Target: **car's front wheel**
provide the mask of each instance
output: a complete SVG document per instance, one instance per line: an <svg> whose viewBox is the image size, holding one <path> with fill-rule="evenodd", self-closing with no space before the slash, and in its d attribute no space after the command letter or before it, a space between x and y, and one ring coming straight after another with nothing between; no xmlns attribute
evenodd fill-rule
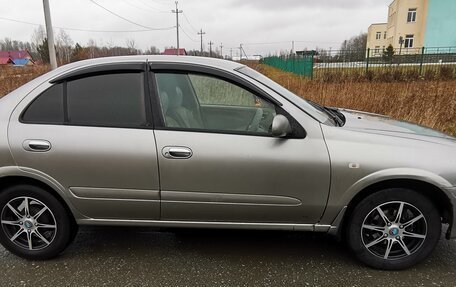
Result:
<svg viewBox="0 0 456 287"><path fill-rule="evenodd" d="M430 254L439 240L441 232L441 222L439 212L433 203L426 197L412 190L397 188L393 188L377 192L367 197L357 204L352 213L347 232L348 243L359 259L366 264L372 267L381 269L394 270L408 268L420 262Z"/></svg>
<svg viewBox="0 0 456 287"><path fill-rule="evenodd" d="M67 212L60 202L52 195L48 192L38 187L29 185L19 185L10 187L0 192L0 243L9 251L23 258L35 260L49 259L58 255L65 249L72 236L72 223Z"/></svg>

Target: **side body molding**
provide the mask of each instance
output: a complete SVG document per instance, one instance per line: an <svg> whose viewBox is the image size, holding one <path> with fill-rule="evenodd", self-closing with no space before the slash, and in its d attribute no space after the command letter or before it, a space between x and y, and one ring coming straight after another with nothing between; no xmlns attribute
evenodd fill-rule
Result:
<svg viewBox="0 0 456 287"><path fill-rule="evenodd" d="M87 218L80 213L78 211L74 206L69 199L70 192L65 189L60 183L50 176L37 170L25 167L17 166L7 166L3 167L0 167L0 178L13 177L21 177L30 178L41 182L47 185L53 189L61 198L67 205L72 213L76 221L77 220Z"/></svg>

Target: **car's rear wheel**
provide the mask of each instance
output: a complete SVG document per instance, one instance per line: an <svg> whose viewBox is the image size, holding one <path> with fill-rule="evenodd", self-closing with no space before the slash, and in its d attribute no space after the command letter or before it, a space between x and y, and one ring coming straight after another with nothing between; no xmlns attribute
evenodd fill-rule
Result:
<svg viewBox="0 0 456 287"><path fill-rule="evenodd" d="M355 208L352 213L347 232L347 238L350 246L360 260L371 267L390 270L404 269L412 266L420 262L430 254L439 240L441 232L441 222L438 210L428 198L413 190L394 188L377 192L363 199Z"/></svg>
<svg viewBox="0 0 456 287"><path fill-rule="evenodd" d="M0 243L9 251L23 258L35 260L49 259L58 255L64 250L72 238L73 234L72 229L73 224L67 212L60 202L52 195L48 192L38 187L29 185L17 185L0 192Z"/></svg>

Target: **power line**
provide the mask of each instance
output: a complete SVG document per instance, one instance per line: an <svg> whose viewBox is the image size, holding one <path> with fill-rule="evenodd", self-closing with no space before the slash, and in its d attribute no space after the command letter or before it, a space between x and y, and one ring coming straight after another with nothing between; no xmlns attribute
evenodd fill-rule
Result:
<svg viewBox="0 0 456 287"><path fill-rule="evenodd" d="M169 13L166 11L156 10L152 10L147 8L141 7L137 5L126 0L124 0L125 3L143 12L143 13L147 13L151 12L152 13ZM145 12L146 11L148 12Z"/></svg>
<svg viewBox="0 0 456 287"><path fill-rule="evenodd" d="M152 30L148 29L136 30L101 30L85 29L73 28L69 27L53 26L54 28L66 30L71 31L87 32L104 33L123 33L144 32L151 32L155 30ZM36 26L42 26L42 24L34 23L20 20L2 17L0 17L0 20L15 22L23 24L31 25ZM172 27L158 29L161 30L170 30L175 28L174 26Z"/></svg>
<svg viewBox="0 0 456 287"><path fill-rule="evenodd" d="M246 46L261 45L269 45L278 44L289 43L289 41L278 41L276 42L267 42L251 43L245 43L242 45Z"/></svg>
<svg viewBox="0 0 456 287"><path fill-rule="evenodd" d="M130 20L112 11L101 5L94 0L88 0L91 2L104 10L117 17L134 25L150 30L163 30L163 28L154 28L143 25Z"/></svg>
<svg viewBox="0 0 456 287"><path fill-rule="evenodd" d="M140 2L145 6L158 11L168 13L168 11L158 9L158 8L151 6L145 1L141 0L136 0ZM149 0L151 2L155 3L159 5L165 6L165 5L160 3L151 1Z"/></svg>
<svg viewBox="0 0 456 287"><path fill-rule="evenodd" d="M197 42L199 42L199 40L196 40L189 35L185 30L185 28L184 30L181 24L180 27L185 35L192 41Z"/></svg>
<svg viewBox="0 0 456 287"><path fill-rule="evenodd" d="M298 41L285 41L267 42L248 43L242 44L245 46L263 45L267 45L282 44L294 42L296 43L300 43L325 44L339 44L339 42L333 42L315 41L307 41L302 40Z"/></svg>
<svg viewBox="0 0 456 287"><path fill-rule="evenodd" d="M198 31L191 23L186 15L185 11L183 14L183 15L190 27L196 32L198 32Z"/></svg>
<svg viewBox="0 0 456 287"><path fill-rule="evenodd" d="M299 40L294 42L301 43L305 43L320 44L340 44L340 42L336 42L322 41L311 41Z"/></svg>

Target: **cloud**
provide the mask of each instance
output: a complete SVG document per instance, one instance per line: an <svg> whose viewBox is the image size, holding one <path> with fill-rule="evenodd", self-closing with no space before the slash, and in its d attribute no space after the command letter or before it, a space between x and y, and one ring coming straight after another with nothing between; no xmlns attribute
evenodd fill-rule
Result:
<svg viewBox="0 0 456 287"><path fill-rule="evenodd" d="M323 8L338 9L357 9L365 7L377 7L381 6L385 7L385 2L391 2L391 0L345 0L277 0L232 0L232 5L236 7L248 7L253 9L268 10L289 10L305 8L314 9Z"/></svg>
<svg viewBox="0 0 456 287"><path fill-rule="evenodd" d="M199 49L200 45L197 30L202 29L207 33L204 37L204 46L211 40L218 46L223 43L225 52L229 54L231 47L236 55L240 43L269 43L244 46L248 54L266 54L291 48L291 41L296 41L295 48L299 49L320 47L337 49L342 41L367 29L371 23L386 21L389 0L211 0L180 0L179 4L188 20L181 13L180 24L183 30L180 42L182 47L189 49ZM52 17L54 26L96 30L135 30L137 27L110 14L87 0L82 1L66 0L50 0ZM96 0L100 4L133 21L151 27L166 27L175 25L175 17L170 10L175 9L174 1L156 0ZM100 33L67 31L73 41L85 45L91 38L100 44L126 46L126 39L134 39L140 49L146 49L151 46L156 46L162 50L166 47L176 45L176 35L175 30L138 33ZM25 6L10 5L0 16L25 21L44 24L42 1L33 1ZM0 39L6 37L29 42L35 26L0 20ZM282 42L275 44L268 44L272 42ZM0 4L6 1L0 0Z"/></svg>

